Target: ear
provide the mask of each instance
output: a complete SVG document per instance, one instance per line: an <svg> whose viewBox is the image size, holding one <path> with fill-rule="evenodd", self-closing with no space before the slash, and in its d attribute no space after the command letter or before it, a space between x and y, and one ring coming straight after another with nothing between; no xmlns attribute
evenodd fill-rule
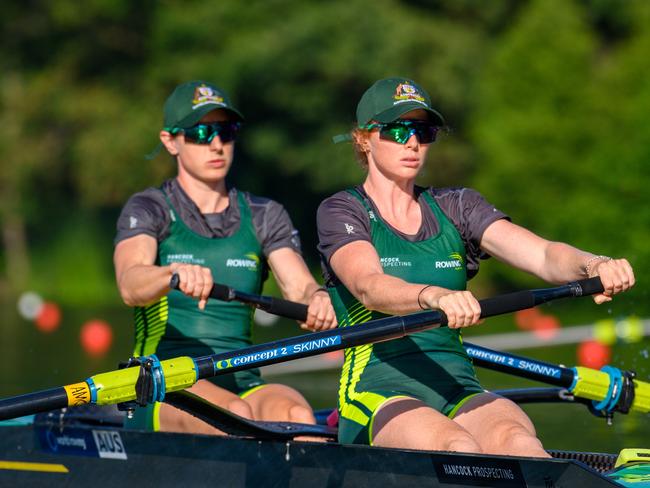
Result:
<svg viewBox="0 0 650 488"><path fill-rule="evenodd" d="M178 155L179 150L178 150L176 137L172 135L169 131L162 130L159 134L159 138L166 149L172 156Z"/></svg>
<svg viewBox="0 0 650 488"><path fill-rule="evenodd" d="M354 144L364 152L370 152L369 137L369 132L360 130L355 130L352 132L352 136Z"/></svg>

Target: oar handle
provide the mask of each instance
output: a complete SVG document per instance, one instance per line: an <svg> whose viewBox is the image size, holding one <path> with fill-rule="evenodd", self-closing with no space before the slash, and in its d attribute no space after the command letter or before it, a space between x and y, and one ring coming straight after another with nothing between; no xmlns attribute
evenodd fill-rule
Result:
<svg viewBox="0 0 650 488"><path fill-rule="evenodd" d="M308 306L303 304L269 296L250 294L236 290L226 285L214 283L209 297L224 301L238 301L261 309L269 313L304 322L307 318ZM180 279L177 273L174 273L170 280L170 288L179 290L180 285Z"/></svg>
<svg viewBox="0 0 650 488"><path fill-rule="evenodd" d="M533 307L558 298L586 296L604 292L600 277L595 277L581 280L569 283L567 285L551 288L528 290L520 291L502 295L496 297L479 300L481 307L481 317L484 318L517 311Z"/></svg>

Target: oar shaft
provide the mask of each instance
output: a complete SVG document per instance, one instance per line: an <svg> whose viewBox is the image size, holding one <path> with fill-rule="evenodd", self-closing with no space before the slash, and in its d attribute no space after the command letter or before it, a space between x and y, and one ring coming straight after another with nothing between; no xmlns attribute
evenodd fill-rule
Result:
<svg viewBox="0 0 650 488"><path fill-rule="evenodd" d="M269 313L300 321L305 321L307 317L308 306L303 304L268 296L252 294L240 291L223 284L214 283L210 293L210 297L223 301L238 301L263 310ZM170 288L178 290L180 285L180 279L178 274L173 274L170 283Z"/></svg>
<svg viewBox="0 0 650 488"><path fill-rule="evenodd" d="M199 378L206 378L251 368L284 362L356 346L400 338L406 335L439 326L443 315L435 310L407 316L394 316L376 320L355 326L340 328L293 337L229 352L197 358L196 363L202 365L199 369ZM206 366L211 362L213 366L212 372Z"/></svg>
<svg viewBox="0 0 650 488"><path fill-rule="evenodd" d="M447 324L447 317L441 311L426 311L403 316L392 316L356 325L294 337L230 352L200 358L196 360L205 366L211 360L215 368L211 373L208 367L200 368L199 379L250 368L279 363L360 345L395 339L410 334ZM551 300L573 296L582 296L585 288L593 292L602 291L602 285L599 278L590 279L551 288L523 291L507 294L492 298L479 300L481 307L481 317L485 318L531 307ZM500 353L484 349L494 354Z"/></svg>
<svg viewBox="0 0 650 488"><path fill-rule="evenodd" d="M0 399L0 420L10 419L32 414L63 408L68 406L68 397L63 386L4 399Z"/></svg>
<svg viewBox="0 0 650 488"><path fill-rule="evenodd" d="M575 377L575 373L572 369L507 353L496 351L480 346L466 342L464 342L465 349L475 364L484 368L506 373L556 386L568 388L573 384Z"/></svg>

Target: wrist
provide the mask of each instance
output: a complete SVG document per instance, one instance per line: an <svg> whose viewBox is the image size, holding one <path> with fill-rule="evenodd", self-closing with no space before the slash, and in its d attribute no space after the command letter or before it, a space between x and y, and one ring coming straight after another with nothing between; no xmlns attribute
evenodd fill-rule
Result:
<svg viewBox="0 0 650 488"><path fill-rule="evenodd" d="M316 293L323 292L329 295L328 289L326 287L322 286L321 286L317 288L311 293L310 298L314 296Z"/></svg>
<svg viewBox="0 0 650 488"><path fill-rule="evenodd" d="M423 297L422 296L424 291L434 286L435 285L425 285L419 292L417 296L417 303L420 309L423 310L427 310L428 308L424 306L422 301Z"/></svg>
<svg viewBox="0 0 650 488"><path fill-rule="evenodd" d="M607 256L601 255L592 256L585 264L585 273L587 277L595 276L595 272L598 266L604 262L612 260L612 258Z"/></svg>

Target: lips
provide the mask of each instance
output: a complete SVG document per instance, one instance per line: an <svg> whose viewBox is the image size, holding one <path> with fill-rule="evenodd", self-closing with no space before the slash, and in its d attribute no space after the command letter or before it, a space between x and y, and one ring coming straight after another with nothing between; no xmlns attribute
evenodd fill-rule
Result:
<svg viewBox="0 0 650 488"><path fill-rule="evenodd" d="M405 158L401 158L401 162L408 166L419 166L420 162L420 158L416 157L403 157Z"/></svg>

